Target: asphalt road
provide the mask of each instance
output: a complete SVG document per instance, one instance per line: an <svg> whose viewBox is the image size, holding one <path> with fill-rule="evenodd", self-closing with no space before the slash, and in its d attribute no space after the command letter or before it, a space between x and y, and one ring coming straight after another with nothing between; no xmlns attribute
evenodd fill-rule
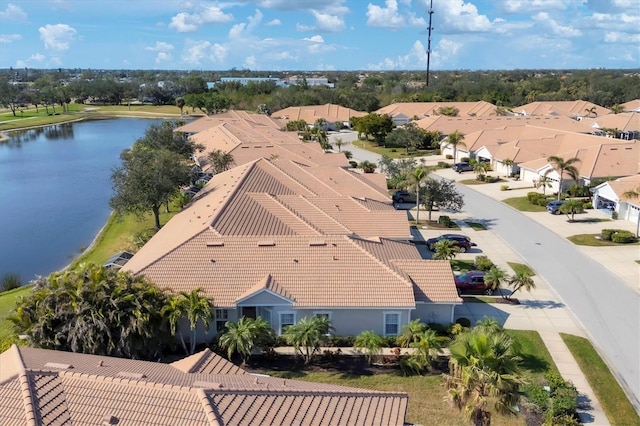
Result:
<svg viewBox="0 0 640 426"><path fill-rule="evenodd" d="M464 210L471 217L486 221L492 231L521 256L558 295L562 302L569 307L622 385L626 390L636 408L640 407L640 295L634 291L600 264L592 260L567 240L510 207L463 185L457 185L465 200ZM377 164L379 155L357 148L356 144L347 144L342 148L351 150L356 161L368 160Z"/></svg>
<svg viewBox="0 0 640 426"><path fill-rule="evenodd" d="M458 185L459 191L464 195L465 203L464 211L472 217L487 221L491 230L501 238L531 266L541 278L546 281L579 320L620 381L635 398L634 405L640 407L640 296L623 282L601 265L582 253L572 243L510 207L496 200L462 185Z"/></svg>

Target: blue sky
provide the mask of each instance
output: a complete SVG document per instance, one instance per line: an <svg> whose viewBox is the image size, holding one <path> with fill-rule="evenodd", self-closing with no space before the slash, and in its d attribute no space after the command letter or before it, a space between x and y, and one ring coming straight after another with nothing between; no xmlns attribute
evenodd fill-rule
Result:
<svg viewBox="0 0 640 426"><path fill-rule="evenodd" d="M0 67L126 69L228 70L232 68L262 71L299 70L426 70L427 29L429 0L240 0L218 1L180 0L0 0ZM434 0L431 70L611 68L640 68L640 0Z"/></svg>

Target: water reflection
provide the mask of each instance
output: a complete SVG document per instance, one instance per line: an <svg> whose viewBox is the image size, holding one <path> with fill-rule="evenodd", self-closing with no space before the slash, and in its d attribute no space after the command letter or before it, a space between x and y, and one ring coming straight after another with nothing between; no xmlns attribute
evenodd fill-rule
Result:
<svg viewBox="0 0 640 426"><path fill-rule="evenodd" d="M24 143L36 140L42 136L47 140L66 140L74 138L74 130L73 123L62 123L60 124L30 129L19 130L8 132L8 141L6 141L6 145L10 147L20 147L22 143Z"/></svg>

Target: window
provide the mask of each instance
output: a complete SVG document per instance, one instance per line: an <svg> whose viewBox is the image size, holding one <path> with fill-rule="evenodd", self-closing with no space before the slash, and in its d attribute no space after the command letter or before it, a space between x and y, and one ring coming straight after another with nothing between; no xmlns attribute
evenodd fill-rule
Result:
<svg viewBox="0 0 640 426"><path fill-rule="evenodd" d="M323 331L326 336L330 335L330 330L332 313L329 311L317 311L313 313L315 317L320 318L324 318L328 320L329 322L329 326Z"/></svg>
<svg viewBox="0 0 640 426"><path fill-rule="evenodd" d="M400 324L400 312L384 312L384 336L396 336L399 334Z"/></svg>
<svg viewBox="0 0 640 426"><path fill-rule="evenodd" d="M218 334L222 332L225 328L225 325L228 320L228 310L226 309L216 309L215 311L216 331Z"/></svg>
<svg viewBox="0 0 640 426"><path fill-rule="evenodd" d="M293 312L282 312L278 315L280 316L280 334L282 334L286 329L288 327L295 324L295 313Z"/></svg>

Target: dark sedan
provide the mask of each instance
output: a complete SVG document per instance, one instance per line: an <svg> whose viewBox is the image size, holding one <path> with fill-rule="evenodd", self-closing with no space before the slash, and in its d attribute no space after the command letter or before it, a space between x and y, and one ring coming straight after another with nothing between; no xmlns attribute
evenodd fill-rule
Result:
<svg viewBox="0 0 640 426"><path fill-rule="evenodd" d="M470 271L454 277L455 284L459 294L466 293L483 293L490 296L493 292L493 289L485 284L484 278L486 273L482 271Z"/></svg>
<svg viewBox="0 0 640 426"><path fill-rule="evenodd" d="M426 242L427 247L432 251L434 251L436 243L443 240L447 240L452 241L454 245L458 247L460 252L464 253L470 250L471 247L476 246L476 244L471 242L468 236L460 234L444 234L437 237L428 239Z"/></svg>

